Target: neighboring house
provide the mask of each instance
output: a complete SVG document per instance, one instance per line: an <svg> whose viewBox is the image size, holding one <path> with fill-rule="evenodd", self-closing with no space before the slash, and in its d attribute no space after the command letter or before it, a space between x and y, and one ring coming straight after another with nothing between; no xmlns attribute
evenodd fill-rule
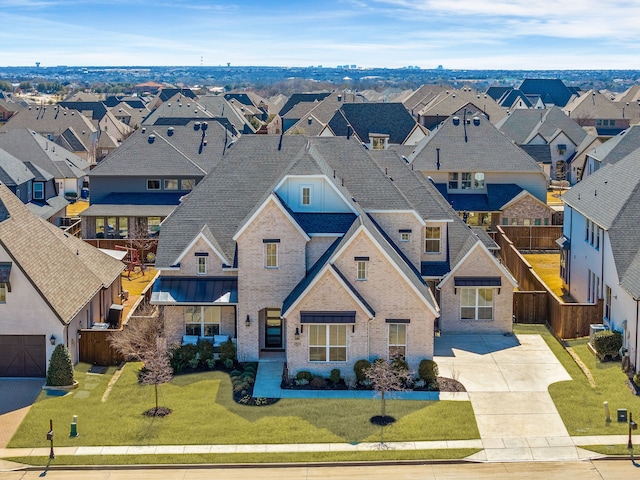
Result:
<svg viewBox="0 0 640 480"><path fill-rule="evenodd" d="M435 97L444 92L453 90L453 86L445 85L426 84L421 86L413 92L406 92L402 97L397 99L398 102L400 100L414 118L418 118L418 113L430 103Z"/></svg>
<svg viewBox="0 0 640 480"><path fill-rule="evenodd" d="M297 105L287 114L283 118L283 129L286 134L294 134L310 136L319 136L337 110L341 108L346 102L353 103L361 103L366 100L361 95L344 92L334 92L329 95L320 101L312 103L301 103Z"/></svg>
<svg viewBox="0 0 640 480"><path fill-rule="evenodd" d="M586 157L581 179L584 179L598 170L603 166L607 164L614 164L631 153L640 148L640 126L636 125L625 130L601 144L590 150L586 153Z"/></svg>
<svg viewBox="0 0 640 480"><path fill-rule="evenodd" d="M607 96L595 90L590 90L575 98L562 109L569 117L573 119L590 134L604 140L611 138L630 126L630 120L622 114L623 106L618 102L614 102Z"/></svg>
<svg viewBox="0 0 640 480"><path fill-rule="evenodd" d="M182 197L188 194L221 159L227 149L232 147L235 140L221 124L214 120L209 122L192 121L183 126L157 126L141 128L127 139L119 148L100 163L89 174L91 188L90 207L81 213L83 238L128 238L144 236L157 236L161 221L173 211Z"/></svg>
<svg viewBox="0 0 640 480"><path fill-rule="evenodd" d="M255 135L242 137L219 165L194 190L162 224L155 266L162 272L154 286L151 303L164 306L165 320L177 323L186 337L219 340L231 337L236 342L240 361L255 361L275 354L286 360L289 374L304 370L326 375L335 367L350 376L356 360L402 356L414 370L422 359L433 357L434 327L446 332L510 333L514 281L481 238L460 220L434 187L387 150L377 159L354 138Z"/></svg>
<svg viewBox="0 0 640 480"><path fill-rule="evenodd" d="M21 105L3 98L0 98L0 123L6 122L17 112L23 109Z"/></svg>
<svg viewBox="0 0 640 480"><path fill-rule="evenodd" d="M563 236L558 242L561 247L561 276L567 290L577 302L595 303L603 300L603 322L608 328L623 332L623 347L628 350L631 362L637 372L640 366L639 334L640 310L640 242L637 233L637 227L640 223L640 170L638 166L640 159L640 150L636 150L615 163L609 163L573 187L562 196L565 206Z"/></svg>
<svg viewBox="0 0 640 480"><path fill-rule="evenodd" d="M414 146L430 132L417 123L402 104L390 102L380 103L343 103L320 133L320 136L348 136L353 135L370 149L386 149L390 144Z"/></svg>
<svg viewBox="0 0 640 480"><path fill-rule="evenodd" d="M31 164L46 172L54 178L55 186L50 195L45 193L45 198L55 195L63 196L69 193L78 197L81 195L81 191L90 169L90 164L78 156L33 131L21 128L11 130L0 134L0 148L8 152L26 164ZM37 200L43 199L36 190L43 191L42 187L34 184L33 198Z"/></svg>
<svg viewBox="0 0 640 480"><path fill-rule="evenodd" d="M482 227L488 229L496 225L550 225L554 211L545 204L548 178L533 158L517 146L505 135L489 122L477 105L467 104L421 142L407 158L411 168L421 173L435 184L444 197L469 225Z"/></svg>
<svg viewBox="0 0 640 480"><path fill-rule="evenodd" d="M121 291L121 274L124 264L75 237L66 234L57 227L33 215L4 184L0 184L0 377L45 377L48 362L56 344L62 343L68 348L74 363L78 362L78 342L80 328L90 328L107 317L111 305L119 303Z"/></svg>
<svg viewBox="0 0 640 480"><path fill-rule="evenodd" d="M507 135L517 144L529 152L526 147L548 145L550 157L550 163L544 166L545 172L552 180L570 180L571 162L578 151L579 147L588 135L586 131L573 119L569 118L560 108L555 106L544 110L515 110L495 126Z"/></svg>
<svg viewBox="0 0 640 480"><path fill-rule="evenodd" d="M5 132L17 128L35 131L52 142L72 152L90 163L95 163L97 146L100 136L100 132L90 119L77 110L68 110L54 105L52 106L31 106L13 115L9 121L0 127L0 132Z"/></svg>
<svg viewBox="0 0 640 480"><path fill-rule="evenodd" d="M489 96L476 91L468 87L464 87L460 90L452 89L441 92L436 96L424 107L418 111L417 118L419 123L430 130L436 129L442 122L469 103L472 103L480 109L485 117L495 124L503 118L507 116L507 112L496 102Z"/></svg>
<svg viewBox="0 0 640 480"><path fill-rule="evenodd" d="M524 79L520 85L518 90L528 97L532 103L543 102L544 108L548 108L555 106L562 108L569 103L570 100L575 97L576 93L572 88L566 86L562 80L558 79Z"/></svg>
<svg viewBox="0 0 640 480"><path fill-rule="evenodd" d="M34 174L23 162L4 150L0 149L0 182L14 194L22 202L26 204L32 200Z"/></svg>

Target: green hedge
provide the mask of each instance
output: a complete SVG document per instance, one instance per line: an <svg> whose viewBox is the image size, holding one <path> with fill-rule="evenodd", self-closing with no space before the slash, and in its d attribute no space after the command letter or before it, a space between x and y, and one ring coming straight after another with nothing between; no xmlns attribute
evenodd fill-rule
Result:
<svg viewBox="0 0 640 480"><path fill-rule="evenodd" d="M618 331L606 330L595 333L594 337L593 346L599 359L604 359L608 357L612 359L618 358L622 347L623 340L622 339L622 333Z"/></svg>

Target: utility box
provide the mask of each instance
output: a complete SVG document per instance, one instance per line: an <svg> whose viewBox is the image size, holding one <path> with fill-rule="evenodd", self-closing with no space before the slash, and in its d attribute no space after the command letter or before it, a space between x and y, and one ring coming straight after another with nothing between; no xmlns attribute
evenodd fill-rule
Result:
<svg viewBox="0 0 640 480"><path fill-rule="evenodd" d="M617 421L620 422L626 423L627 421L627 409L618 409L617 412Z"/></svg>
<svg viewBox="0 0 640 480"><path fill-rule="evenodd" d="M112 304L110 307L107 322L111 329L116 329L120 327L124 305Z"/></svg>

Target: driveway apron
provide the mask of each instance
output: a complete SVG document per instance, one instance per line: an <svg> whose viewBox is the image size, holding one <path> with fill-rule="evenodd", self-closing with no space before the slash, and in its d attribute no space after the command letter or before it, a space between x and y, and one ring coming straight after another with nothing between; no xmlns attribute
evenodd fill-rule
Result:
<svg viewBox="0 0 640 480"><path fill-rule="evenodd" d="M34 379L30 378L0 378L0 448L5 448L13 435L28 412L31 405L38 395L45 380L41 378Z"/></svg>
<svg viewBox="0 0 640 480"><path fill-rule="evenodd" d="M571 380L570 376L540 335L443 335L435 339L435 357L441 376L456 378L465 385L474 410L484 450L469 458L481 461L577 460L592 455L574 445L548 392L548 386L555 382Z"/></svg>

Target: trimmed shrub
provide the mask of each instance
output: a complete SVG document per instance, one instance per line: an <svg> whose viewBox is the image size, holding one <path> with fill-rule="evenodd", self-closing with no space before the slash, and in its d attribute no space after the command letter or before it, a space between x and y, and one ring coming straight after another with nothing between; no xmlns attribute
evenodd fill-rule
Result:
<svg viewBox="0 0 640 480"><path fill-rule="evenodd" d="M230 372L230 377L238 377L243 373L238 370L234 370Z"/></svg>
<svg viewBox="0 0 640 480"><path fill-rule="evenodd" d="M175 374L179 374L186 368L192 364L198 353L198 346L193 344L189 344L185 345L181 345L173 349L170 356L170 364Z"/></svg>
<svg viewBox="0 0 640 480"><path fill-rule="evenodd" d="M432 383L436 381L439 372L437 363L434 360L424 359L419 363L418 374L420 379L424 381L427 385Z"/></svg>
<svg viewBox="0 0 640 480"><path fill-rule="evenodd" d="M605 330L595 333L594 338L594 344L593 346L599 359L602 360L608 357L613 359L618 357L622 344L622 334L618 331Z"/></svg>
<svg viewBox="0 0 640 480"><path fill-rule="evenodd" d="M296 380L305 380L309 382L313 381L314 376L308 371L299 371L296 375Z"/></svg>
<svg viewBox="0 0 640 480"><path fill-rule="evenodd" d="M408 362L404 359L400 357L394 357L391 362L391 366L397 371L401 371L408 372L409 370L409 366Z"/></svg>
<svg viewBox="0 0 640 480"><path fill-rule="evenodd" d="M221 344L219 348L219 353L221 361L226 364L226 359L230 359L234 361L236 360L236 346L233 341L229 337L229 339Z"/></svg>
<svg viewBox="0 0 640 480"><path fill-rule="evenodd" d="M64 344L58 344L54 350L50 359L49 368L47 372L47 377L46 384L49 386L71 386L74 382L74 373L72 360L68 350Z"/></svg>
<svg viewBox="0 0 640 480"><path fill-rule="evenodd" d="M357 361L354 365L354 373L358 382L362 382L362 381L366 380L366 371L370 368L371 364L368 360L362 359Z"/></svg>
<svg viewBox="0 0 640 480"><path fill-rule="evenodd" d="M208 368L208 361L213 359L214 355L214 350L213 345L210 341L204 340L200 340L197 345L198 349L199 363L202 368Z"/></svg>
<svg viewBox="0 0 640 480"><path fill-rule="evenodd" d="M229 358L228 358L224 360L224 365L226 369L230 370L234 368L235 363L233 359Z"/></svg>
<svg viewBox="0 0 640 480"><path fill-rule="evenodd" d="M330 374L329 379L333 384L337 384L340 382L341 378L340 370L336 368L331 370Z"/></svg>
<svg viewBox="0 0 640 480"><path fill-rule="evenodd" d="M319 376L314 376L310 382L310 387L318 389L322 389L326 388L326 381L323 377Z"/></svg>

